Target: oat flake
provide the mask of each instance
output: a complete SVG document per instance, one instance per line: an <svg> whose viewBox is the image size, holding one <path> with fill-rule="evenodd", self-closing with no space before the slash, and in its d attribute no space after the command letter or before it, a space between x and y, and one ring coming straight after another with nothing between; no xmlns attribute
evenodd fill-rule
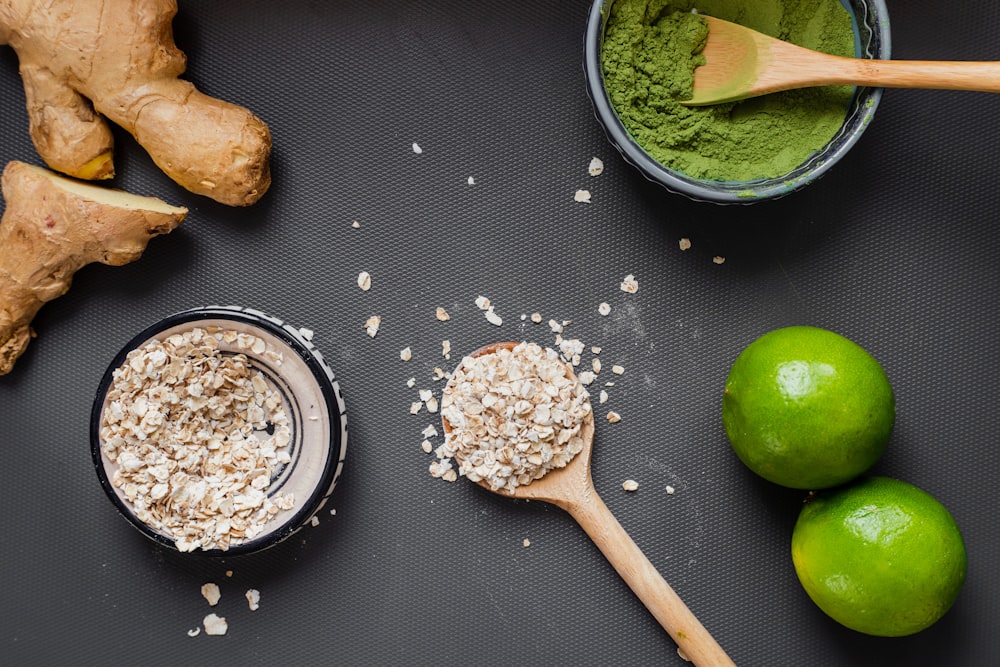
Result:
<svg viewBox="0 0 1000 667"><path fill-rule="evenodd" d="M220 636L226 634L228 629L228 624L225 618L212 613L204 617L203 622L206 635Z"/></svg>

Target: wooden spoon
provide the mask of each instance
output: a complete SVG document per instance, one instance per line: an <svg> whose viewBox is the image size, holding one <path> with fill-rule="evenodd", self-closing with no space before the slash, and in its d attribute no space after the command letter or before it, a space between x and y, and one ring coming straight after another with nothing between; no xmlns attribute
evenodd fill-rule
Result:
<svg viewBox="0 0 1000 667"><path fill-rule="evenodd" d="M733 662L631 539L598 495L593 484L590 469L594 430L593 412L590 411L581 429L585 447L564 468L554 469L527 485L519 486L512 493L494 491L501 495L520 499L545 501L566 510L592 539L611 564L677 644L680 654L700 667L736 666ZM502 342L484 346L470 355L476 357L494 353L501 349L513 349L518 343ZM446 434L453 430L444 416L441 423ZM567 364L567 378L576 379L571 365ZM482 480L479 485L491 491L488 481Z"/></svg>
<svg viewBox="0 0 1000 667"><path fill-rule="evenodd" d="M991 92L1000 92L1000 62L921 61L857 59L824 54L776 39L739 25L712 17L704 16L710 26L707 41L702 53L707 62L695 69L693 97L681 103L688 106L701 106L733 101L789 89L830 85L856 85L899 88L923 88Z"/></svg>

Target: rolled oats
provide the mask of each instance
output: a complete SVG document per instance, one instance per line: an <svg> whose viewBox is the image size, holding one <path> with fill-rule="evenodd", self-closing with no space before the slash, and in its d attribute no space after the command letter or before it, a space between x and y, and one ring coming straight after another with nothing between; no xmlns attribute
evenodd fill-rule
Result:
<svg viewBox="0 0 1000 667"><path fill-rule="evenodd" d="M620 285L621 290L627 293L633 294L637 292L639 288L638 283L633 274L627 274Z"/></svg>
<svg viewBox="0 0 1000 667"><path fill-rule="evenodd" d="M555 350L545 349L533 343L521 343L514 347L475 357L467 356L454 372L442 398L442 417L447 425L444 443L436 450L437 460L431 464L430 473L437 478L452 470L451 458L458 462L457 474L477 482L485 480L491 489L510 492L539 478L552 469L563 467L585 447L581 430L591 414L589 394Z"/></svg>
<svg viewBox="0 0 1000 667"><path fill-rule="evenodd" d="M623 489L627 492L634 492L639 488L639 484L635 480L627 479L622 484Z"/></svg>
<svg viewBox="0 0 1000 667"><path fill-rule="evenodd" d="M250 611L255 611L259 609L260 594L259 590L250 588L246 591L245 596L247 600Z"/></svg>
<svg viewBox="0 0 1000 667"><path fill-rule="evenodd" d="M358 276L357 281L358 286L361 290L365 291L369 291L371 287L371 275L366 271L361 271Z"/></svg>
<svg viewBox="0 0 1000 667"><path fill-rule="evenodd" d="M442 307L437 307L435 315L437 320L442 321L449 321L450 317L449 313Z"/></svg>
<svg viewBox="0 0 1000 667"><path fill-rule="evenodd" d="M206 635L211 635L218 636L225 635L228 629L228 625L226 619L215 614L212 613L205 616L203 620L203 623Z"/></svg>
<svg viewBox="0 0 1000 667"><path fill-rule="evenodd" d="M412 351L409 346L400 351L400 359L405 362L412 360Z"/></svg>
<svg viewBox="0 0 1000 667"><path fill-rule="evenodd" d="M597 157L593 157L588 166L588 173L592 176L598 176L603 172L604 168L604 164L602 160Z"/></svg>
<svg viewBox="0 0 1000 667"><path fill-rule="evenodd" d="M574 197L574 201L581 203L591 203L591 194L589 190L581 189L575 192Z"/></svg>
<svg viewBox="0 0 1000 667"><path fill-rule="evenodd" d="M250 363L245 352L264 353L266 346L261 338L237 332L196 328L148 343L130 352L121 366L113 372L100 429L103 455L117 466L111 481L125 495L136 517L155 530L174 538L177 550L228 549L231 545L255 538L271 518L294 505L293 495L267 494L273 477L289 461L290 425L280 395ZM222 353L219 346L222 341L236 345L237 351ZM206 598L215 594L207 587Z"/></svg>
<svg viewBox="0 0 1000 667"><path fill-rule="evenodd" d="M217 605L221 597L220 589L217 584L209 582L210 583L203 584L201 588L201 593L211 607Z"/></svg>

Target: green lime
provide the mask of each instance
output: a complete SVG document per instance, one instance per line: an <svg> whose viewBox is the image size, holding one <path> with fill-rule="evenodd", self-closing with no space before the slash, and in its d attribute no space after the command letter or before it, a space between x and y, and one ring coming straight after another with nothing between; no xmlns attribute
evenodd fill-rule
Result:
<svg viewBox="0 0 1000 667"><path fill-rule="evenodd" d="M813 490L834 486L851 480L871 467L884 452L895 421L895 402L892 388L883 367L863 348L839 334L817 327L791 326L766 333L746 347L732 365L725 386L722 408L723 424L736 455L755 473L777 484L793 488Z"/></svg>
<svg viewBox="0 0 1000 667"><path fill-rule="evenodd" d="M908 483L885 477L870 477L839 488L819 492L804 504L792 533L791 552L796 574L808 595L829 617L858 632L881 636L903 636L919 632L937 622L954 603L965 581L967 562L966 551L959 528L948 510L930 494Z"/></svg>

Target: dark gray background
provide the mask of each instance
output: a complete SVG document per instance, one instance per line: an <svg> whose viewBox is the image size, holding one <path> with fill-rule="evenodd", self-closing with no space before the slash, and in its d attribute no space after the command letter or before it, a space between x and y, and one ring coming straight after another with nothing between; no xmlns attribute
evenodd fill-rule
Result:
<svg viewBox="0 0 1000 667"><path fill-rule="evenodd" d="M594 118L583 85L582 48L588 2L564 1L181 2L176 37L189 57L189 77L205 92L249 106L268 122L274 134L274 186L262 202L248 209L231 209L181 191L123 133L119 135L116 187L158 196L192 210L173 234L153 240L140 262L122 268L91 266L79 272L70 293L46 306L35 321L38 337L10 375L0 378L0 444L8 457L0 491L0 639L6 664L681 664L672 643L572 520L559 510L482 493L467 482L448 484L428 476L420 432L432 419L407 413L418 389L442 385L430 381L433 366L449 367L460 355L500 337L552 342L548 328L520 322L522 312L574 321L567 333L602 347L605 366L622 363L608 406L623 414L617 425L598 420L593 471L599 493L642 549L739 665L990 665L1000 663L1000 576L997 573L1000 97L974 93L887 91L874 122L847 158L819 182L780 201L736 208L694 203L649 184L613 152ZM142 328L173 311L220 302L254 307L316 331L316 342L339 376L350 413L349 458L329 516L271 551L222 561L182 556L154 546L117 515L92 470L87 432L91 401L103 370L122 345ZM884 364L898 394L896 429L890 447L874 471L908 480L937 496L953 512L965 535L969 557L968 582L952 612L931 629L907 639L877 639L843 629L817 610L797 583L789 557L789 535L802 495L754 478L732 454L720 422L720 394L730 362L759 333L795 322L832 328L865 346ZM1000 6L991 1L890 3L895 58L1000 59ZM40 163L27 135L23 93L11 49L0 49L0 159ZM210 610L229 618L227 637L186 636ZM487 295L506 321L493 328L474 306L475 297ZM215 580L223 590L222 602L211 610L199 594L200 585ZM261 609L250 613L242 596L247 587L261 590ZM383 315L382 331L370 340L362 328L366 317ZM605 159L606 173L592 179L585 170L593 155ZM619 281L634 273L641 289L634 296L619 291ZM360 270L374 276L370 293L354 284ZM450 339L455 353L448 363L440 358L441 340ZM591 189L592 205L573 202L573 192ZM634 495L621 489L627 477L642 485ZM410 345L415 359L404 365L398 351ZM441 323L433 310L445 306L453 320ZM695 246L682 254L677 239L687 235ZM596 313L602 300L615 310L606 319Z"/></svg>

